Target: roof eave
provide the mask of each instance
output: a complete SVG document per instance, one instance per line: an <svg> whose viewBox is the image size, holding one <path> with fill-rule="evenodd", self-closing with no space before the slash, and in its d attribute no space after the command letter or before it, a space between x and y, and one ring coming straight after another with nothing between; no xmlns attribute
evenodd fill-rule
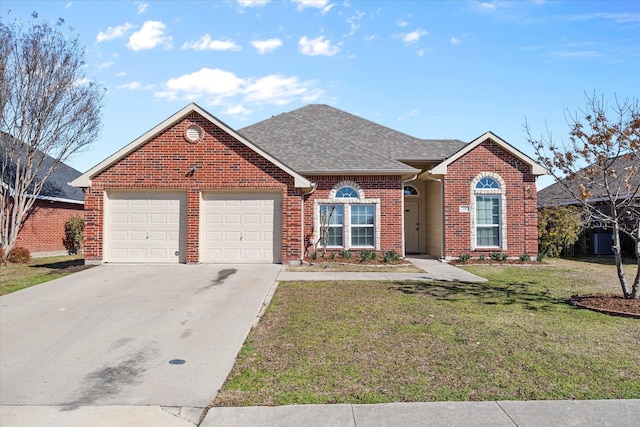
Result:
<svg viewBox="0 0 640 427"><path fill-rule="evenodd" d="M321 176L344 175L362 175L366 176L387 175L405 176L406 175L414 175L421 172L421 169L411 168L407 168L401 170L397 169L357 170L352 169L346 170L308 170L300 171L298 172L306 176Z"/></svg>

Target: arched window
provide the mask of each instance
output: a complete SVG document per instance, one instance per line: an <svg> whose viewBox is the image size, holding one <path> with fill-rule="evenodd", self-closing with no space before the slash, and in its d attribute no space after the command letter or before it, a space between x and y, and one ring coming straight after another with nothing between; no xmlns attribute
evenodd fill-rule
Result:
<svg viewBox="0 0 640 427"><path fill-rule="evenodd" d="M337 190L335 194L335 198L358 198L359 196L358 192L353 188L349 186L344 186Z"/></svg>
<svg viewBox="0 0 640 427"><path fill-rule="evenodd" d="M488 172L478 175L471 185L472 244L473 248L493 248L502 250L506 250L506 216L505 212L506 204L505 187L504 182L499 175L491 172Z"/></svg>
<svg viewBox="0 0 640 427"><path fill-rule="evenodd" d="M500 189L500 185L495 179L487 177L482 177L477 183L475 187L477 189Z"/></svg>
<svg viewBox="0 0 640 427"><path fill-rule="evenodd" d="M403 188L403 192L404 196L418 196L419 194L416 188L410 185L405 185Z"/></svg>

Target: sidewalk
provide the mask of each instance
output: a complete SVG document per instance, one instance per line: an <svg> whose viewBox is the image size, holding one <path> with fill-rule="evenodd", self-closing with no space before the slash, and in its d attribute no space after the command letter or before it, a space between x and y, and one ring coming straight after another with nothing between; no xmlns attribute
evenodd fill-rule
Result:
<svg viewBox="0 0 640 427"><path fill-rule="evenodd" d="M5 427L16 427L63 426L69 427L100 426L104 427L121 426L190 427L280 426L285 427L373 427L394 426L473 427L537 427L550 426L557 427L590 426L637 427L640 423L640 399L634 400L550 401L517 401L394 403L369 405L338 404L334 405L302 405L271 407L215 407L208 410L204 408L164 408L157 406L123 406L79 407L74 409L52 406L0 406L0 424Z"/></svg>
<svg viewBox="0 0 640 427"><path fill-rule="evenodd" d="M276 281L301 281L346 280L373 280L396 281L416 281L427 280L448 281L471 282L477 283L487 281L486 279L468 272L464 270L435 259L423 258L406 258L416 266L425 271L422 273L400 273L378 272L299 272L287 271L285 266L277 277Z"/></svg>

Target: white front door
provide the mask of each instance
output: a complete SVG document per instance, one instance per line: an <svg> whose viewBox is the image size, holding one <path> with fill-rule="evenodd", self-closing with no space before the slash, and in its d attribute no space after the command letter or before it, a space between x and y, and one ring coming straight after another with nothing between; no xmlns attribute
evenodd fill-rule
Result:
<svg viewBox="0 0 640 427"><path fill-rule="evenodd" d="M419 201L415 200L405 200L404 226L405 242L405 253L409 254L414 253L419 253L420 249L419 240L420 242L419 207Z"/></svg>
<svg viewBox="0 0 640 427"><path fill-rule="evenodd" d="M201 241L200 258L201 262L225 263L281 263L282 215L282 198L280 193L242 192L203 192L201 207Z"/></svg>

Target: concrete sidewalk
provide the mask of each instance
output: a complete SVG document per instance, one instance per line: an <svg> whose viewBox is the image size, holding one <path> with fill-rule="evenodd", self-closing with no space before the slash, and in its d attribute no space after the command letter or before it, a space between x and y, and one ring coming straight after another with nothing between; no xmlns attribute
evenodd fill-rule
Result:
<svg viewBox="0 0 640 427"><path fill-rule="evenodd" d="M423 258L406 258L416 266L425 271L422 273L401 273L379 272L301 272L287 271L285 266L277 277L276 281L302 281L306 280L311 281L336 280L373 280L396 281L448 281L469 282L478 283L487 281L486 279L468 272L464 270L441 261L435 259Z"/></svg>
<svg viewBox="0 0 640 427"><path fill-rule="evenodd" d="M84 406L72 410L58 406L0 406L0 425L7 427L21 427L58 426L77 427L90 425L107 427L116 426L204 427L269 426L295 427L299 426L364 427L403 426L466 427L494 427L591 426L636 427L640 424L640 400L553 401L516 401L397 403L366 405L337 404L333 405L302 405L271 407L215 407L208 410L204 408L169 408L157 406Z"/></svg>

